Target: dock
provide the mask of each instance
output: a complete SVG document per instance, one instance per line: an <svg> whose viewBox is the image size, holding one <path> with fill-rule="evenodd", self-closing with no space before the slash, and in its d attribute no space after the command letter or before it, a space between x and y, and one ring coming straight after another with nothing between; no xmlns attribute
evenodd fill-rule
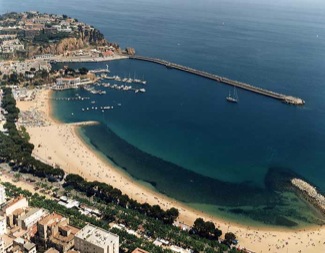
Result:
<svg viewBox="0 0 325 253"><path fill-rule="evenodd" d="M229 85L258 94L275 99L288 104L297 105L303 105L306 103L303 99L296 97L275 92L265 89L251 85L247 83L242 82L223 77L203 71L194 69L192 68L177 64L160 59L141 56L137 55L132 55L134 56L129 56L129 59L139 60L159 64L171 69L175 69L189 73L199 76L225 84Z"/></svg>

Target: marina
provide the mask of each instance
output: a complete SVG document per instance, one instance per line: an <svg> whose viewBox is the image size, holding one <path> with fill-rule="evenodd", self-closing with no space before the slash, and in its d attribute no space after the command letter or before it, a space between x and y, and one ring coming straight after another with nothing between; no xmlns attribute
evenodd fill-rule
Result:
<svg viewBox="0 0 325 253"><path fill-rule="evenodd" d="M122 78L117 75L112 76L108 76L105 74L101 74L101 79L114 80L120 82L128 83L143 84L147 84L147 81L135 78L131 79L133 78L128 77Z"/></svg>
<svg viewBox="0 0 325 253"><path fill-rule="evenodd" d="M155 58L146 57L137 55L129 56L130 59L145 61L154 63L162 65L170 69L174 69L182 71L196 75L229 85L258 94L275 99L279 100L285 103L295 105L303 105L306 103L303 99L296 97L275 92L265 89L258 87L242 82L223 77L203 71L198 70L181 65L169 62L161 59Z"/></svg>
<svg viewBox="0 0 325 253"><path fill-rule="evenodd" d="M91 98L89 97L81 97L77 96L75 97L61 97L55 98L51 97L50 99L59 101L60 100L68 101L72 100L70 101L77 100L88 100Z"/></svg>
<svg viewBox="0 0 325 253"><path fill-rule="evenodd" d="M97 110L101 110L103 112L106 110L110 110L114 109L114 106L97 106L99 107L95 106L91 106L93 107L88 107L80 109L84 112L84 111Z"/></svg>

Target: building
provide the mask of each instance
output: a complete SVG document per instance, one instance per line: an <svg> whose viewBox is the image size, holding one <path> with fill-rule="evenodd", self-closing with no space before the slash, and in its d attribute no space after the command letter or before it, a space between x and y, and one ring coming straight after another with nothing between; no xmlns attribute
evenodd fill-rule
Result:
<svg viewBox="0 0 325 253"><path fill-rule="evenodd" d="M2 236L0 236L0 253L5 253L5 248L4 239L3 241Z"/></svg>
<svg viewBox="0 0 325 253"><path fill-rule="evenodd" d="M21 208L16 209L13 213L11 213L13 214L7 217L7 225L11 227L16 226L14 225L18 225L18 220L26 214L26 210Z"/></svg>
<svg viewBox="0 0 325 253"><path fill-rule="evenodd" d="M81 230L75 235L75 249L83 253L119 253L119 237L116 235L105 230L92 225L88 224Z"/></svg>
<svg viewBox="0 0 325 253"><path fill-rule="evenodd" d="M19 218L18 219L18 226L24 229L27 229L31 227L36 224L38 220L39 220L43 217L49 213L46 210L37 208L32 208L26 214Z"/></svg>
<svg viewBox="0 0 325 253"><path fill-rule="evenodd" d="M2 216L0 216L0 236L1 236L6 233L7 222L6 221L6 217Z"/></svg>
<svg viewBox="0 0 325 253"><path fill-rule="evenodd" d="M59 89L76 88L80 85L80 77L76 77L78 78L60 78L56 79L56 88Z"/></svg>
<svg viewBox="0 0 325 253"><path fill-rule="evenodd" d="M74 240L75 236L79 231L79 229L69 225L62 225L58 226L58 232L50 236L49 239L48 245L53 247L61 252L66 252L74 247L75 242Z"/></svg>
<svg viewBox="0 0 325 253"><path fill-rule="evenodd" d="M53 57L53 54L43 54L41 55L35 55L34 58L37 59L48 59Z"/></svg>
<svg viewBox="0 0 325 253"><path fill-rule="evenodd" d="M79 229L69 225L69 219L55 213L53 213L48 215L42 219L37 223L37 239L36 241L38 245L41 245L54 248L60 252L66 252L74 247L75 241L75 236L79 231Z"/></svg>
<svg viewBox="0 0 325 253"><path fill-rule="evenodd" d="M57 225L61 223L64 224L68 224L68 219L67 219L60 215L55 213L53 213L48 215L39 221L37 222L37 226L38 236L39 238L45 241L53 234L57 232Z"/></svg>
<svg viewBox="0 0 325 253"><path fill-rule="evenodd" d="M5 187L2 185L0 185L0 205L4 204L6 202L6 198ZM1 98L0 101L1 103Z"/></svg>
<svg viewBox="0 0 325 253"><path fill-rule="evenodd" d="M14 238L11 238L13 237L6 235L8 234L4 234L2 237L3 246L4 250L4 252L8 252L13 248L13 244Z"/></svg>
<svg viewBox="0 0 325 253"><path fill-rule="evenodd" d="M78 208L80 204L78 201L72 199L68 199L66 196L62 196L61 198L60 196L60 201L57 203L64 206L69 209L74 207Z"/></svg>
<svg viewBox="0 0 325 253"><path fill-rule="evenodd" d="M13 247L11 251L12 252L16 252L33 253L37 253L36 246L35 244L24 240L25 239L20 238L16 238L13 242Z"/></svg>
<svg viewBox="0 0 325 253"><path fill-rule="evenodd" d="M54 248L50 248L43 253L61 253L59 251Z"/></svg>
<svg viewBox="0 0 325 253"><path fill-rule="evenodd" d="M15 210L20 208L22 209L26 209L28 206L28 202L26 198L21 195L7 204L3 209L4 214L7 216L8 216L12 215Z"/></svg>
<svg viewBox="0 0 325 253"><path fill-rule="evenodd" d="M131 252L133 253L149 253L149 252L139 248L137 248L133 251Z"/></svg>
<svg viewBox="0 0 325 253"><path fill-rule="evenodd" d="M24 244L24 252L29 253L37 253L36 246L34 243L28 242Z"/></svg>
<svg viewBox="0 0 325 253"><path fill-rule="evenodd" d="M176 253L191 253L192 251L188 249L184 249L178 246L172 245L169 249Z"/></svg>

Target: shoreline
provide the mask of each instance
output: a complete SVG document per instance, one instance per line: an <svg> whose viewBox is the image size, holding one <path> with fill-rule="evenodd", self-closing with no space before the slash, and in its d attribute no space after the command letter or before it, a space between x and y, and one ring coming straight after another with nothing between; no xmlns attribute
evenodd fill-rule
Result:
<svg viewBox="0 0 325 253"><path fill-rule="evenodd" d="M239 240L239 247L246 248L258 252L287 252L286 242L290 241L290 249L295 248L293 252L297 252L302 249L303 241L306 245L304 252L320 252L325 251L325 244L323 244L325 236L325 227L317 226L309 227L304 229L274 228L268 226L262 227L247 226L234 222L226 221L203 212L196 210L148 188L132 178L111 162L105 157L100 155L98 151L94 150L80 135L78 126L63 123L56 119L53 114L50 98L52 91L46 90L42 90L36 95L41 98L31 102L21 102L17 103L18 108L23 111L26 103L30 103L29 106L39 103L41 104L40 109L37 105L36 108L41 110L50 124L49 126L39 127L27 127L27 130L31 137L31 141L35 146L33 153L37 158L40 158L50 164L57 164L68 173L73 173L78 174L90 181L99 180L109 184L119 189L130 197L142 203L147 202L150 204L158 204L164 209L169 208L173 206L179 209L180 213L179 221L191 226L196 218L201 217L206 220L210 220L217 224L224 234L228 231L235 233ZM313 235L315 246L311 245L309 234ZM92 170L90 174L88 169L90 166Z"/></svg>
<svg viewBox="0 0 325 253"><path fill-rule="evenodd" d="M130 57L126 55L117 55L119 54L109 57L82 57L78 56L74 57L70 57L54 56L48 59L49 60L53 60L57 62L58 63L84 63L88 62L91 63L100 62L104 62L108 61L117 60L127 59Z"/></svg>

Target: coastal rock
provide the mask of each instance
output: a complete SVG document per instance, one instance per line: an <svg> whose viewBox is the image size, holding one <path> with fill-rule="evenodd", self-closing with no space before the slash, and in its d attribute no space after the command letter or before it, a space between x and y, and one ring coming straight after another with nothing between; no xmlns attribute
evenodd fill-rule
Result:
<svg viewBox="0 0 325 253"><path fill-rule="evenodd" d="M126 50L125 50L128 55L135 55L135 49L133 48L127 47Z"/></svg>
<svg viewBox="0 0 325 253"><path fill-rule="evenodd" d="M315 205L319 207L324 214L325 214L325 197L321 194L317 192L316 188L306 182L302 180L297 178L293 178L291 181L292 185L294 186L307 195L308 199L310 199Z"/></svg>

